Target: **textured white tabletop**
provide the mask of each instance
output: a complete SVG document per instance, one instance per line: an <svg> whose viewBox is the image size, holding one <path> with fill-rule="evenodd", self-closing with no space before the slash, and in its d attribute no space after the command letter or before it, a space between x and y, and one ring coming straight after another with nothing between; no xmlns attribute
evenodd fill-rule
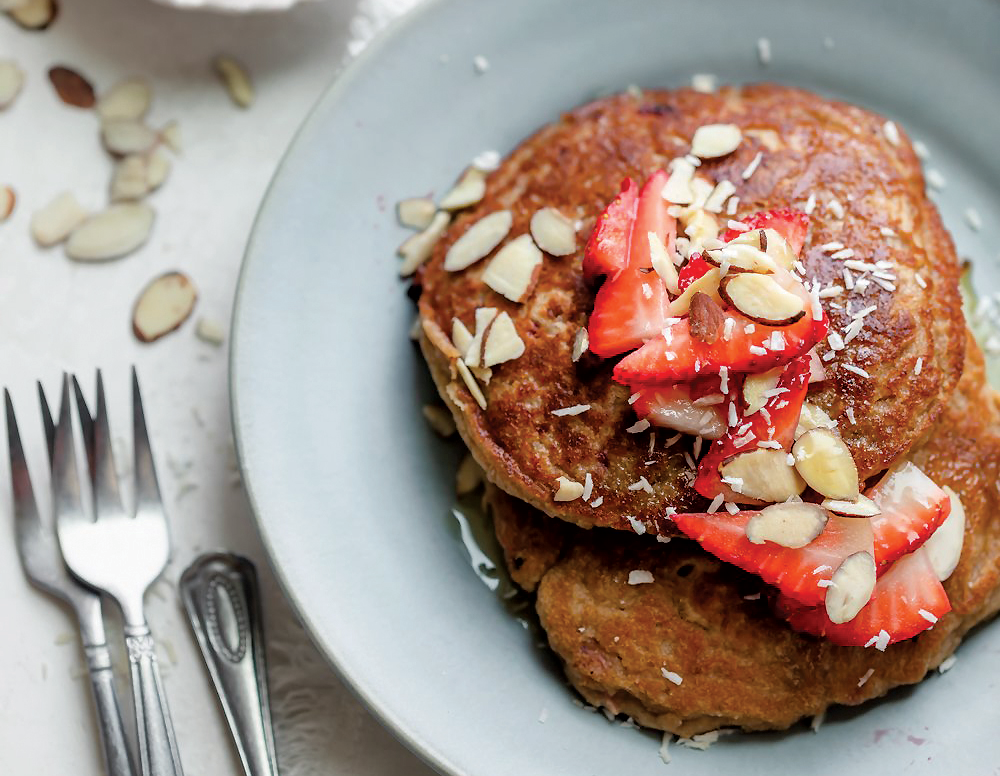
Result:
<svg viewBox="0 0 1000 776"><path fill-rule="evenodd" d="M138 365L162 488L174 531L174 559L149 598L151 623L161 642L161 658L186 774L220 776L240 772L224 722L180 607L175 586L182 569L201 551L224 547L257 560L264 590L278 754L285 775L431 773L364 710L307 641L270 575L236 471L229 415L226 348L209 345L195 337L194 322L202 316L228 324L237 274L249 228L276 164L311 105L347 57L415 0L335 0L305 4L284 14L237 16L175 10L141 0L89 0L64 4L57 22L46 32L26 33L0 14L0 59L14 59L28 75L24 91L11 108L0 113L0 185L12 185L19 198L14 215L0 226L0 383L11 388L37 485L44 455L33 391L36 378L54 393L63 370L79 372L92 396L92 369L103 368L114 422L121 428L128 402L128 364ZM0 455L0 583L0 772L92 775L102 772L82 655L71 619L58 605L29 586L22 575L12 540L5 452ZM149 199L158 216L147 246L125 259L98 265L74 264L59 249L39 250L29 238L29 215L62 190L72 190L90 208L104 204L112 164L99 145L95 114L59 103L45 74L53 64L68 64L87 76L99 90L126 76L144 75L154 88L153 127L175 118L181 125L183 148L165 185ZM140 290L153 277L171 268L187 271L201 294L194 315L180 330L151 345L140 345L131 334L131 309ZM256 103L246 112L233 106L209 66L218 53L230 53L246 63L256 81Z"/></svg>

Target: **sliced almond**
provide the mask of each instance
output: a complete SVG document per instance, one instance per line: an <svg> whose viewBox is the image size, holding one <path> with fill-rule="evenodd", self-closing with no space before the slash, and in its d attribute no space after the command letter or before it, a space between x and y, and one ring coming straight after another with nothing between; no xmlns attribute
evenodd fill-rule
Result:
<svg viewBox="0 0 1000 776"><path fill-rule="evenodd" d="M747 407L745 415L749 416L759 411L769 401L767 393L777 387L783 367L776 368L762 373L747 375L743 385L743 397Z"/></svg>
<svg viewBox="0 0 1000 776"><path fill-rule="evenodd" d="M48 77L54 88L58 97L66 104L74 107L89 108L94 106L96 99L93 87L87 79L75 70L64 66L54 66L48 70Z"/></svg>
<svg viewBox="0 0 1000 776"><path fill-rule="evenodd" d="M472 367L482 367L483 344L490 326L500 312L495 308L480 307L475 310L475 332L471 341L467 347L463 359L466 365Z"/></svg>
<svg viewBox="0 0 1000 776"><path fill-rule="evenodd" d="M574 253L577 247L576 238L576 229L573 221L565 216L557 208L547 207L538 210L533 214L530 224L531 235L538 247L543 251L554 256L565 256Z"/></svg>
<svg viewBox="0 0 1000 776"><path fill-rule="evenodd" d="M672 203L682 205L690 204L694 198L691 184L694 177L695 167L689 162L683 158L673 159L670 165L671 173L661 193L663 199Z"/></svg>
<svg viewBox="0 0 1000 776"><path fill-rule="evenodd" d="M486 189L486 174L481 170L475 167L469 167L452 189L447 192L441 200L439 205L441 209L452 211L468 207L481 201L485 195Z"/></svg>
<svg viewBox="0 0 1000 776"><path fill-rule="evenodd" d="M10 105L11 105L22 89L24 81L24 73L16 63L8 60L0 61L0 110L6 109Z"/></svg>
<svg viewBox="0 0 1000 776"><path fill-rule="evenodd" d="M154 222L154 210L144 203L121 203L112 205L104 211L92 216L71 233L66 244L66 253L69 258L80 261L103 261L122 257L136 250L144 244L148 238Z"/></svg>
<svg viewBox="0 0 1000 776"><path fill-rule="evenodd" d="M0 0L0 12L9 12L27 4L28 0Z"/></svg>
<svg viewBox="0 0 1000 776"><path fill-rule="evenodd" d="M676 295L679 291L679 279L677 270L672 257L663 242L654 231L650 231L646 233L649 246L652 266L665 285L669 292Z"/></svg>
<svg viewBox="0 0 1000 776"><path fill-rule="evenodd" d="M225 330L222 324L214 320L204 318L200 318L197 323L196 328L196 334L198 338L207 343L218 346L222 344L225 340Z"/></svg>
<svg viewBox="0 0 1000 776"><path fill-rule="evenodd" d="M147 82L139 78L130 78L117 83L97 100L96 111L103 121L112 120L138 120L145 117L151 104L152 92Z"/></svg>
<svg viewBox="0 0 1000 776"><path fill-rule="evenodd" d="M715 184L710 181L706 178L700 175L696 175L692 181L693 200L682 215L682 220L686 223L691 214L699 210L704 210L708 200L715 188Z"/></svg>
<svg viewBox="0 0 1000 776"><path fill-rule="evenodd" d="M429 226L433 219L437 209L433 201L425 197L409 198L401 200L397 203L397 216L401 225L418 230L422 230Z"/></svg>
<svg viewBox="0 0 1000 776"><path fill-rule="evenodd" d="M64 192L56 197L47 205L32 215L30 228L33 237L37 244L43 247L49 247L63 241L79 226L84 222L88 215L71 192Z"/></svg>
<svg viewBox="0 0 1000 776"><path fill-rule="evenodd" d="M706 199L703 206L706 211L713 213L721 213L724 206L729 197L736 192L736 186L727 180L723 180L716 185Z"/></svg>
<svg viewBox="0 0 1000 776"><path fill-rule="evenodd" d="M761 448L736 455L720 467L720 472L723 478L743 481L739 491L740 495L760 502L775 503L782 502L801 493L805 487L805 483L793 467L788 465L787 455L784 451L767 448Z"/></svg>
<svg viewBox="0 0 1000 776"><path fill-rule="evenodd" d="M457 430L453 416L445 407L437 404L427 404L422 407L422 413L429 426L442 438L447 438L455 434Z"/></svg>
<svg viewBox="0 0 1000 776"><path fill-rule="evenodd" d="M482 366L488 368L520 357L525 352L525 346L517 331L512 319L505 311L497 315L488 329L483 346Z"/></svg>
<svg viewBox="0 0 1000 776"><path fill-rule="evenodd" d="M451 215L444 211L438 211L434 216L430 224L422 231L411 236L400 245L398 253L403 259L399 269L400 275L404 277L411 275L431 256L434 247L443 235L451 221Z"/></svg>
<svg viewBox="0 0 1000 776"><path fill-rule="evenodd" d="M247 69L235 59L226 55L220 55L215 58L213 65L234 104L242 108L248 108L254 101L254 89Z"/></svg>
<svg viewBox="0 0 1000 776"><path fill-rule="evenodd" d="M826 499L822 502L822 506L829 511L842 516L847 517L869 518L879 515L881 512L877 504L871 499L863 494L859 494L858 498L852 501L848 500L842 500Z"/></svg>
<svg viewBox="0 0 1000 776"><path fill-rule="evenodd" d="M163 128L160 132L160 136L165 145L176 154L180 154L183 148L181 132L179 123L175 120L171 120Z"/></svg>
<svg viewBox="0 0 1000 776"><path fill-rule="evenodd" d="M837 425L823 409L809 402L805 402L802 407L794 436L796 440L806 432L816 428L822 428L831 430L835 429Z"/></svg>
<svg viewBox="0 0 1000 776"><path fill-rule="evenodd" d="M121 156L147 153L152 150L158 141L157 133L140 121L128 119L114 119L102 123L101 130L102 141L105 147L110 153Z"/></svg>
<svg viewBox="0 0 1000 776"><path fill-rule="evenodd" d="M698 293L706 294L718 304L722 301L718 291L721 274L718 269L711 269L688 285L680 295L670 303L669 314L673 317L681 317L689 312L692 298Z"/></svg>
<svg viewBox="0 0 1000 776"><path fill-rule="evenodd" d="M776 230L768 228L751 230L743 233L727 243L727 247L745 245L764 253L778 266L787 270L791 270L797 258L787 241Z"/></svg>
<svg viewBox="0 0 1000 776"><path fill-rule="evenodd" d="M505 210L492 213L481 218L453 243L446 255L443 268L448 271L457 271L465 269L488 255L508 234L513 222L513 217L510 211Z"/></svg>
<svg viewBox="0 0 1000 776"><path fill-rule="evenodd" d="M782 288L772 276L749 272L728 275L721 281L719 292L723 299L751 320L768 325L784 325L793 323L805 315L805 303L801 297Z"/></svg>
<svg viewBox="0 0 1000 776"><path fill-rule="evenodd" d="M715 158L727 155L735 151L742 141L742 132L739 127L733 124L712 124L699 127L695 132L692 140L691 153L700 158Z"/></svg>
<svg viewBox="0 0 1000 776"><path fill-rule="evenodd" d="M840 624L851 621L870 600L876 583L876 568L873 556L870 552L858 552L847 557L833 575L825 597L825 607L828 616L833 623Z"/></svg>
<svg viewBox="0 0 1000 776"><path fill-rule="evenodd" d="M726 265L728 273L750 272L764 274L769 274L774 271L776 264L767 253L748 244L731 242L719 248L703 252L703 259L716 266Z"/></svg>
<svg viewBox="0 0 1000 776"><path fill-rule="evenodd" d="M725 317L721 307L706 294L699 292L692 297L689 312L689 324L691 335L694 339L707 344L714 344L721 335Z"/></svg>
<svg viewBox="0 0 1000 776"><path fill-rule="evenodd" d="M452 341L456 349L461 354L461 358L465 358L474 339L473 335L465 325L458 318L454 318L452 324Z"/></svg>
<svg viewBox="0 0 1000 776"><path fill-rule="evenodd" d="M177 329L190 315L197 299L197 291L187 276L179 272L169 272L155 279L143 290L135 306L133 316L133 330L136 337L142 342L152 342Z"/></svg>
<svg viewBox="0 0 1000 776"><path fill-rule="evenodd" d="M115 166L111 182L111 202L135 201L142 198L149 191L147 163L146 157L141 155L131 155L121 159Z"/></svg>
<svg viewBox="0 0 1000 776"><path fill-rule="evenodd" d="M501 248L487 266L482 275L483 282L495 291L513 302L522 302L527 298L537 281L543 260L543 254L534 243L531 235L526 234L513 239Z"/></svg>
<svg viewBox="0 0 1000 776"><path fill-rule="evenodd" d="M463 458L456 472L455 486L457 495L461 496L472 492L483 483L485 478L483 470L474 459L471 454L466 454Z"/></svg>
<svg viewBox="0 0 1000 776"><path fill-rule="evenodd" d="M746 528L746 536L751 543L760 544L771 542L787 548L800 548L809 544L817 538L825 528L828 518L826 510L814 504L789 502L767 506L748 521Z"/></svg>
<svg viewBox="0 0 1000 776"><path fill-rule="evenodd" d="M692 251L699 250L709 242L717 237L719 233L718 221L713 215L702 209L697 209L688 217L682 217L682 223L684 227L684 231L690 240Z"/></svg>
<svg viewBox="0 0 1000 776"><path fill-rule="evenodd" d="M561 502L573 501L581 497L584 491L584 485L562 476L557 478L558 487L554 495L554 501Z"/></svg>
<svg viewBox="0 0 1000 776"><path fill-rule="evenodd" d="M589 335L586 328L581 327L577 332L574 339L571 357L573 362L577 362L589 348Z"/></svg>
<svg viewBox="0 0 1000 776"><path fill-rule="evenodd" d="M26 29L40 31L49 27L57 17L59 8L56 0L27 0L8 11L9 16L21 26Z"/></svg>
<svg viewBox="0 0 1000 776"><path fill-rule="evenodd" d="M4 221L10 216L14 209L16 204L16 193L11 186L0 186L0 222Z"/></svg>
<svg viewBox="0 0 1000 776"><path fill-rule="evenodd" d="M859 495L858 471L850 451L841 438L828 429L817 428L806 432L795 441L792 450L796 469L809 486L828 499L847 501L855 501Z"/></svg>
<svg viewBox="0 0 1000 776"><path fill-rule="evenodd" d="M458 372L470 393L483 411L487 408L487 401L483 392L469 368L460 358L455 363Z"/></svg>
<svg viewBox="0 0 1000 776"><path fill-rule="evenodd" d="M959 495L946 485L942 488L951 498L951 513L926 541L923 546L939 579L943 581L950 577L960 561L965 535L965 511Z"/></svg>
<svg viewBox="0 0 1000 776"><path fill-rule="evenodd" d="M172 164L166 153L161 149L157 147L148 157L146 161L146 167L147 177L146 182L148 191L153 191L160 187L165 181L169 174Z"/></svg>

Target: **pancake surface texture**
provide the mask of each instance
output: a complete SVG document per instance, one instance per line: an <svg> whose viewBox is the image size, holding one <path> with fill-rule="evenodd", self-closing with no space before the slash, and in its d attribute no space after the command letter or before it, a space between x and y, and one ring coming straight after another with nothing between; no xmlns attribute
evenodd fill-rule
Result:
<svg viewBox="0 0 1000 776"><path fill-rule="evenodd" d="M784 86L757 85L706 94L685 90L606 98L580 108L526 140L488 179L485 199L457 217L419 276L423 350L440 391L453 412L465 441L494 484L548 514L587 527L606 526L631 530L635 519L648 522L663 516L666 507L698 512L707 503L690 488L694 477L684 457L690 438L664 449L670 431L626 433L636 418L628 402L629 390L610 379L614 361L601 361L589 353L574 364L571 355L575 338L593 308L594 290L584 283L581 267L583 247L597 217L628 175L640 182L689 150L694 130L707 123L733 123L743 128L743 143L729 156L704 161L698 172L713 182L731 180L740 199L735 218L768 209L816 203L802 259L807 279L818 278L824 287L845 283L843 259L832 259L829 243L840 242L854 251L853 259L889 268L892 279L823 299L833 331L843 333L857 312L870 308L861 331L826 364L827 380L809 396L835 418L864 478L884 469L926 433L941 414L961 373L965 337L957 286L958 261L934 205L927 199L920 165L907 139L888 140L880 116ZM443 270L447 249L484 215L508 209L514 221L505 243L529 232L530 217L541 207L554 207L579 224L576 252L565 257L545 256L534 292L521 304L510 302L481 281L488 259L456 273ZM481 410L456 371L457 352L450 340L455 317L473 331L476 308L492 307L509 313L526 348L522 357L495 366L485 392L488 407ZM598 509L581 499L555 503L556 478L563 476L582 484L589 473L594 484L591 499L604 499ZM591 409L576 416L554 417L553 410L588 403ZM742 173L760 153L761 163L747 180ZM642 477L653 491L627 489ZM844 367L851 364L871 376L865 377Z"/></svg>

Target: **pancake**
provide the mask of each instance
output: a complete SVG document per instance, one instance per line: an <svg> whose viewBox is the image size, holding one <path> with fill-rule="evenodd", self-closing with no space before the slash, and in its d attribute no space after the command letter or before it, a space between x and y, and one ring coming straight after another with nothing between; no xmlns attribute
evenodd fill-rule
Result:
<svg viewBox="0 0 1000 776"><path fill-rule="evenodd" d="M615 360L602 361L588 353L575 364L571 357L574 339L592 309L595 290L585 284L581 269L583 246L596 218L628 175L640 181L688 151L694 130L707 123L732 122L743 128L744 141L733 154L703 163L698 172L713 181L732 180L740 199L736 218L767 209L817 202L802 259L809 278L842 283L843 262L821 247L837 240L854 250L854 260L889 263L891 281L869 282L868 287L823 300L834 331L843 332L858 311L874 306L860 334L826 363L828 379L809 396L837 420L864 479L885 468L928 431L942 411L961 373L964 341L954 248L935 207L927 198L919 163L906 137L889 140L878 115L802 91L771 85L754 85L707 95L687 90L605 98L579 108L525 141L488 177L486 198L457 217L416 279L421 289L422 349L441 394L453 412L463 438L492 483L547 514L587 527L627 528L662 517L667 506L686 511L703 509L706 502L692 488L693 475L683 453L692 449L690 437L664 450L669 431L625 433L636 419L627 401L630 391L610 379ZM507 208L514 216L507 242L528 232L531 215L547 205L580 222L577 251L566 257L546 256L534 291L524 304L511 303L481 282L486 260L458 273L443 270L446 250L484 215ZM449 341L454 317L472 329L475 309L486 306L509 312L526 347L523 356L495 367L484 391L489 403L481 410L456 371L458 352ZM592 499L604 499L598 509L581 499L555 503L556 478L564 476L582 484L588 472L594 481ZM552 410L587 403L592 409L572 417L555 417ZM762 160L748 181L741 174L759 152ZM651 484L652 493L627 488L642 476ZM848 370L848 364L868 372L869 378Z"/></svg>
<svg viewBox="0 0 1000 776"><path fill-rule="evenodd" d="M589 703L632 716L639 724L687 736L731 725L750 730L783 729L834 704L856 705L880 696L896 686L916 683L951 654L969 629L993 616L1000 608L1000 403L985 381L981 354L971 344L969 363L958 389L926 443L908 456L939 484L951 486L959 495L966 511L965 541L959 565L945 584L953 609L925 633L879 652L873 648L841 647L795 632L771 613L762 581L714 558L687 540L674 540L665 546L648 537L605 530L584 531L559 521L550 520L495 488L487 495L512 577L527 590L537 589L537 609L551 646L563 662L569 679ZM652 572L652 584L627 585L628 573L636 568ZM677 673L684 680L677 686L663 678L661 667Z"/></svg>

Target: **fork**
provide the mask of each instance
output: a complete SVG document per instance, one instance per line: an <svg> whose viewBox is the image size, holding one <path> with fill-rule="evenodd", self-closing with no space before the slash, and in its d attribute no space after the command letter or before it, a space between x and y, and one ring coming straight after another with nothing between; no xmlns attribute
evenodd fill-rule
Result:
<svg viewBox="0 0 1000 776"><path fill-rule="evenodd" d="M9 392L5 389L4 394L13 501L16 542L23 569L30 582L41 590L64 601L73 611L77 620L91 683L93 698L96 708L102 753L109 776L130 776L134 773L131 752L126 741L107 644L99 595L75 581L68 572L61 556L53 525L44 523L38 510ZM40 383L38 389L50 462L54 435L53 421Z"/></svg>
<svg viewBox="0 0 1000 776"><path fill-rule="evenodd" d="M93 497L93 520L84 507L77 470L68 375L64 376L60 412L54 436L52 463L53 497L59 543L67 566L78 579L112 597L121 609L131 673L142 776L182 776L182 769L155 651L155 644L144 614L144 595L151 584L161 575L170 554L167 525L155 473L136 372L132 370L135 502L135 512L127 512L122 504L112 450L103 382L98 370L96 406L92 422L77 381L73 378L77 407L85 437Z"/></svg>

